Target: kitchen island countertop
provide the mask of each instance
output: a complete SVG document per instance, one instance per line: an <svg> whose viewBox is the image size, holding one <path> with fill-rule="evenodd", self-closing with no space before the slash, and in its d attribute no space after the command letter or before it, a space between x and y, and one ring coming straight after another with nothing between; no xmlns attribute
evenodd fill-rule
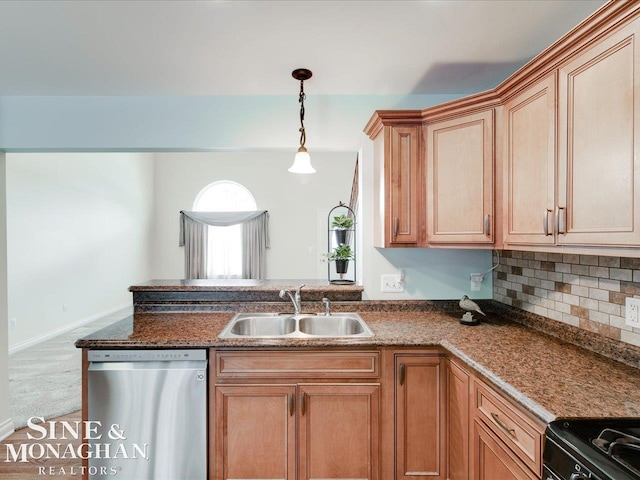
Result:
<svg viewBox="0 0 640 480"><path fill-rule="evenodd" d="M491 382L544 422L559 418L640 416L640 370L495 315L475 327L463 326L458 322L459 314L442 311L360 312L376 335L368 339L243 339L221 340L217 336L234 314L216 312L138 313L77 341L76 346L83 348L250 348L254 349L311 348L440 347L459 359Z"/></svg>

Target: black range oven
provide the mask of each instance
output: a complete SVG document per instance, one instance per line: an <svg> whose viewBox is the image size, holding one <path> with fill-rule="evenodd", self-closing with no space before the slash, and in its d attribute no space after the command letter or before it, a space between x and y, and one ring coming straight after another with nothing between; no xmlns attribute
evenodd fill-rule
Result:
<svg viewBox="0 0 640 480"><path fill-rule="evenodd" d="M547 428L543 455L544 465L544 480L640 480L640 418L597 419L561 420L551 422Z"/></svg>

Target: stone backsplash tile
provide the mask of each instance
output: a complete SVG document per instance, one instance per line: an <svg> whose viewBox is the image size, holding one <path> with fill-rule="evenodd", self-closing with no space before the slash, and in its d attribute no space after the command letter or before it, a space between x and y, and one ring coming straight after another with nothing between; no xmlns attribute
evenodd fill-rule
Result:
<svg viewBox="0 0 640 480"><path fill-rule="evenodd" d="M494 300L510 306L598 334L610 339L640 346L640 329L630 327L624 322L626 298L632 296L640 299L640 259L635 258L515 251L500 251L500 263L493 273ZM494 264L499 259L494 252Z"/></svg>

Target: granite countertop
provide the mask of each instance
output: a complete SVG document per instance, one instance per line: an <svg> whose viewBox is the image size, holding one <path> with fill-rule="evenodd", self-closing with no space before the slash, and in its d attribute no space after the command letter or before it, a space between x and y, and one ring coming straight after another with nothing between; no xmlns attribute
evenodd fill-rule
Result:
<svg viewBox="0 0 640 480"><path fill-rule="evenodd" d="M238 279L186 279L164 280L160 279L147 281L140 284L129 286L131 292L141 291L226 291L231 289L238 292L247 291L278 291L284 288L295 288L304 284L304 292L323 291L354 291L361 292L365 289L359 285L338 285L332 284L325 280L311 279L288 279L270 280Z"/></svg>
<svg viewBox="0 0 640 480"><path fill-rule="evenodd" d="M232 317L232 313L206 312L202 313L139 313L79 340L75 345L84 348L292 348L334 347L361 348L386 346L401 347L440 347L464 362L545 422L558 418L640 416L640 370L493 314L479 325L472 327L460 325L458 321L460 314L426 310L422 311L360 311L361 315L375 333L375 337L368 339L245 339L221 340L216 337Z"/></svg>

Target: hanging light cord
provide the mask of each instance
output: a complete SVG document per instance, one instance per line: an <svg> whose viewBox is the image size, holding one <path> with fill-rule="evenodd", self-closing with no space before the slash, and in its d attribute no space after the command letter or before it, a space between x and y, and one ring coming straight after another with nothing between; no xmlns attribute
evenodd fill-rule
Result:
<svg viewBox="0 0 640 480"><path fill-rule="evenodd" d="M303 85L304 81L302 79L300 82L300 92L299 96L300 110L300 122L301 126L299 130L301 134L300 139L300 148L304 148L306 141L306 135L304 125L304 118L305 112L304 101L306 97L304 92Z"/></svg>

